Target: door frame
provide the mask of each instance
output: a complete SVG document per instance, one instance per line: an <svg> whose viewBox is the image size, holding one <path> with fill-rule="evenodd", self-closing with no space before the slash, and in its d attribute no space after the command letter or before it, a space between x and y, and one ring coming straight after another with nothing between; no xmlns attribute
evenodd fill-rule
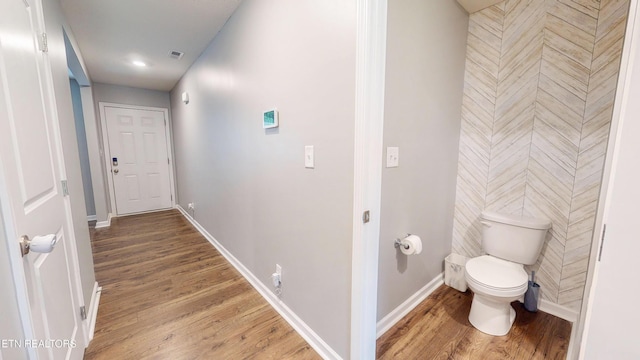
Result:
<svg viewBox="0 0 640 360"><path fill-rule="evenodd" d="M581 309L578 320L573 326L571 341L566 359L583 359L585 355L587 336L585 336L589 330L591 313L597 285L598 272L600 264L598 258L601 249L603 232L607 219L615 174L615 168L621 133L619 128L625 116L626 107L629 102L631 75L632 71L640 71L636 66L634 70L634 59L640 55L640 39L636 39L640 31L640 0L630 0L617 86L607 148L594 229L591 245L587 276Z"/></svg>
<svg viewBox="0 0 640 360"><path fill-rule="evenodd" d="M350 359L375 359L376 354L377 328L378 268L383 147L384 106L386 66L387 6L387 0L357 0L356 59L354 166L353 227L352 251ZM369 211L368 224L363 217L365 211Z"/></svg>
<svg viewBox="0 0 640 360"><path fill-rule="evenodd" d="M106 113L106 107L114 107L133 110L140 110L157 111L163 113L166 126L165 138L169 160L169 174L171 201L171 208L176 206L175 182L174 175L175 174L172 135L172 125L169 116L169 110L165 108L142 106L105 102L99 102L100 118L102 133L102 140L104 152L104 162L108 186L110 201L110 214L114 217L121 216L117 212L115 197L115 189L111 170L111 153L108 136Z"/></svg>

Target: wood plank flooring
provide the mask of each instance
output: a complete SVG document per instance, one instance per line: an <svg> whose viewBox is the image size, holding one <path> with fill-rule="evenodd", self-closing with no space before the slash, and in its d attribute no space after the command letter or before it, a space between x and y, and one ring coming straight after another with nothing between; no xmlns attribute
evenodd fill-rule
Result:
<svg viewBox="0 0 640 360"><path fill-rule="evenodd" d="M377 359L472 359L492 360L509 359L565 359L572 325L567 321L542 312L529 313L518 303L511 304L517 311L515 323L507 336L496 337L485 334L472 327L468 320L472 297L472 292L462 293L443 285L393 327L377 340Z"/></svg>
<svg viewBox="0 0 640 360"><path fill-rule="evenodd" d="M270 306L234 268L176 210L113 219L111 227L91 231L96 276L102 291L94 339L85 353L86 359L320 359L317 354ZM377 359L565 359L571 327L568 322L544 313L530 314L516 304L517 315L516 322L508 337L494 337L481 333L470 325L467 318L472 298L471 293L461 293L443 285L377 341Z"/></svg>
<svg viewBox="0 0 640 360"><path fill-rule="evenodd" d="M222 256L219 252L190 225L178 211L168 211L113 219L110 228L91 230L96 277L102 289L95 336L85 353L85 359L320 359L315 352Z"/></svg>

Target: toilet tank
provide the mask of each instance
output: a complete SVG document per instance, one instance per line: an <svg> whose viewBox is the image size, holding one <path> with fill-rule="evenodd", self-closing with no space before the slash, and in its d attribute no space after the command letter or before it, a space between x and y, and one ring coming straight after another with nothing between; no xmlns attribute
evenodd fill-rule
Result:
<svg viewBox="0 0 640 360"><path fill-rule="evenodd" d="M547 219L518 216L502 214L488 211L483 211L481 216L482 232L482 245L485 252L490 255L517 263L528 265L535 264L538 258L545 240L547 231L551 226L551 222Z"/></svg>

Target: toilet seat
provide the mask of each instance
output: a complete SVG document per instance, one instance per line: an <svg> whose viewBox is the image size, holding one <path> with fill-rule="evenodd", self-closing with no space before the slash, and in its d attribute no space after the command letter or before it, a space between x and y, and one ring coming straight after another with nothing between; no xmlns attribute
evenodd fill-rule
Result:
<svg viewBox="0 0 640 360"><path fill-rule="evenodd" d="M467 281L472 290L496 297L506 297L519 296L525 293L528 285L528 275L525 271L522 265L501 259L488 255L484 255L469 260L465 266L465 273Z"/></svg>

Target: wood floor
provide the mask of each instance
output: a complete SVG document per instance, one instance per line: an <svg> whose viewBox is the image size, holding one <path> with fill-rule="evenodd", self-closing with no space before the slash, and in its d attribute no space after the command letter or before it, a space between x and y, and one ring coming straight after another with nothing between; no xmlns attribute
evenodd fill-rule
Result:
<svg viewBox="0 0 640 360"><path fill-rule="evenodd" d="M463 293L443 285L391 329L377 340L377 359L472 359L492 360L509 359L565 359L571 331L571 323L542 312L530 313L523 309L520 303L512 303L517 313L515 323L507 336L496 337L485 334L472 327L467 318L470 310L472 298L471 292Z"/></svg>
<svg viewBox="0 0 640 360"><path fill-rule="evenodd" d="M102 291L94 339L85 352L86 359L320 359L317 354L270 306L253 288L176 210L113 219L111 227L92 231L92 241L96 275Z"/></svg>
<svg viewBox="0 0 640 360"><path fill-rule="evenodd" d="M320 359L317 354L270 306L234 268L176 210L113 219L111 227L91 231L96 276L102 291L94 339L85 353L86 359ZM530 314L516 305L517 315L516 322L508 337L493 337L479 332L470 325L467 318L473 296L442 286L377 341L377 358L385 359L565 359L570 333L570 323L543 313Z"/></svg>

